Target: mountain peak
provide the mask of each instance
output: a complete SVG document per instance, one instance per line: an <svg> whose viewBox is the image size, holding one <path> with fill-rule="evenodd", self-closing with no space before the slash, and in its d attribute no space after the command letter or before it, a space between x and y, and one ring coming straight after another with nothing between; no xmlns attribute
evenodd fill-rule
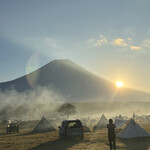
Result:
<svg viewBox="0 0 150 150"><path fill-rule="evenodd" d="M73 62L71 60L67 59L53 59L55 60L51 61L51 64L53 62L57 63L58 61L59 63L66 62Z"/></svg>
<svg viewBox="0 0 150 150"><path fill-rule="evenodd" d="M50 68L54 70L55 69L56 70L57 68L57 70L61 68L64 68L64 70L67 68L73 70L73 69L84 72L92 74L93 73L91 73L85 69L83 68L79 65L68 59L56 59L54 60L42 67L43 68L49 68L50 70Z"/></svg>
<svg viewBox="0 0 150 150"><path fill-rule="evenodd" d="M68 59L56 59L52 61L49 63L54 64L63 64L70 65L68 64L73 65L77 65L77 64L72 61ZM78 65L78 66L79 66L80 65Z"/></svg>

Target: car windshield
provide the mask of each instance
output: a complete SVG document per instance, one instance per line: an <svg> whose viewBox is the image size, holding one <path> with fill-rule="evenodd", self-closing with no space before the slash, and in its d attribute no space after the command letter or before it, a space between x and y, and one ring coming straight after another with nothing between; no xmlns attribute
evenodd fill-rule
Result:
<svg viewBox="0 0 150 150"><path fill-rule="evenodd" d="M68 128L80 128L81 127L81 123L76 121L71 121L73 122L68 122Z"/></svg>

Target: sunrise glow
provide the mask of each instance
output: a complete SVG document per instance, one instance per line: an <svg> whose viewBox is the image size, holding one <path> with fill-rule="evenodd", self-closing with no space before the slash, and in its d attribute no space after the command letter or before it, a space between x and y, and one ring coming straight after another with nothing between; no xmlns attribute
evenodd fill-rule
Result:
<svg viewBox="0 0 150 150"><path fill-rule="evenodd" d="M123 85L124 85L122 81L116 81L116 86L119 88L123 87Z"/></svg>

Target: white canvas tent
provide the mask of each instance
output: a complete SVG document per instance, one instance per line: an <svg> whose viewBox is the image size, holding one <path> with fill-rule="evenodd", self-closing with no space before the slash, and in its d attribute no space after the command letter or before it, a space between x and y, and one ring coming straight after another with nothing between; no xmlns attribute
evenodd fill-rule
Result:
<svg viewBox="0 0 150 150"><path fill-rule="evenodd" d="M103 113L99 121L95 127L95 129L99 129L106 128L107 123L108 125L108 120Z"/></svg>
<svg viewBox="0 0 150 150"><path fill-rule="evenodd" d="M115 119L114 125L115 123L116 127L117 128L118 128L124 125L128 120L123 120Z"/></svg>
<svg viewBox="0 0 150 150"><path fill-rule="evenodd" d="M124 119L121 114L120 115L115 117L115 119L124 120Z"/></svg>
<svg viewBox="0 0 150 150"><path fill-rule="evenodd" d="M45 132L56 131L56 129L48 122L50 121L47 121L45 117L42 117L41 119L35 127L32 132L34 133L41 132Z"/></svg>
<svg viewBox="0 0 150 150"><path fill-rule="evenodd" d="M141 127L132 119L131 119L127 125L124 129L124 130L121 131L117 136L117 137L122 138L130 138L145 137L150 137L150 134Z"/></svg>

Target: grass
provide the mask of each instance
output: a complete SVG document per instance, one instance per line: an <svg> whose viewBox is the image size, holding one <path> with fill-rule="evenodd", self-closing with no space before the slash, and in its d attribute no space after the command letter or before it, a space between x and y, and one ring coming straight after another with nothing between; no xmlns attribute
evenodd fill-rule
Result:
<svg viewBox="0 0 150 150"><path fill-rule="evenodd" d="M78 139L59 140L58 131L44 133L30 134L31 130L27 129L22 129L19 134L5 134L5 131L4 126L0 125L0 150L83 150L109 150L109 148L107 136L107 130L105 129L99 130L89 133L85 133L85 137L82 141ZM150 138L144 138L126 139L121 139L117 138L116 140L117 146L117 150L150 150ZM145 128L149 133L150 131L150 123L142 123L141 126Z"/></svg>

